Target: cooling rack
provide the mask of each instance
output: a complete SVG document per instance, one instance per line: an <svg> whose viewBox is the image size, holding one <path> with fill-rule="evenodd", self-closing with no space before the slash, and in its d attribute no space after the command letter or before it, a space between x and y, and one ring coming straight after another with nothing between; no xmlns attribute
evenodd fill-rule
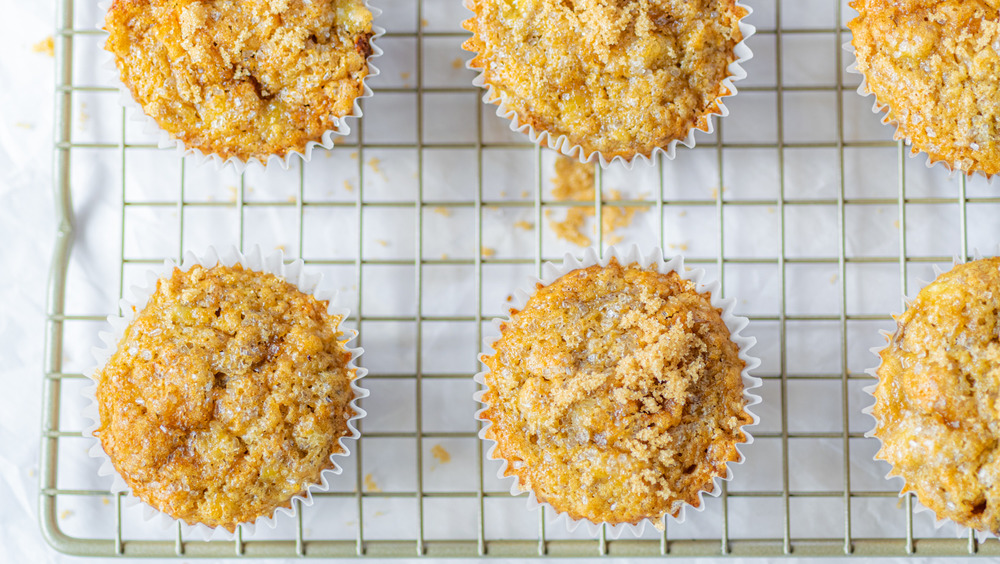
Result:
<svg viewBox="0 0 1000 564"><path fill-rule="evenodd" d="M62 0L57 14L54 177L59 224L49 283L43 392L40 519L45 538L58 550L75 555L184 557L557 556L999 555L1000 544L937 528L911 497L898 498L898 484L883 479L887 467L872 460L876 446L862 436L871 422L861 415L879 329L892 329L891 315L940 267L996 247L1000 201L982 181L950 176L913 158L871 111L871 100L855 94L859 77L846 73L847 3L836 0L756 0L748 75L716 132L654 167L597 172L594 202L556 201L550 194L554 154L525 143L485 106L464 67L462 9L455 0L383 0L381 76L370 82L377 95L363 102L365 116L341 144L287 170L220 171L162 149L122 111L113 81L101 72L99 14L92 2ZM511 498L476 437L472 378L481 339L511 289L549 260L580 249L554 237L552 226L570 206L592 205L597 226L610 206L638 208L634 224L616 233L595 232L592 243L601 249L614 237L679 253L723 282L758 341L763 402L746 462L703 511L633 539L566 531L551 512L527 511L523 497ZM80 429L81 390L97 333L130 283L152 266L209 245L282 247L339 286L370 370L363 435L330 490L271 529L211 542L152 527L99 479Z"/></svg>

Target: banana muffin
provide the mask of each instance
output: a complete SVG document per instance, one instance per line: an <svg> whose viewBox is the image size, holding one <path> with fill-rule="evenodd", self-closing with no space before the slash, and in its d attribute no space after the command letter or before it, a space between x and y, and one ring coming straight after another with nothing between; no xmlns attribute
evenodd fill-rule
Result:
<svg viewBox="0 0 1000 564"><path fill-rule="evenodd" d="M921 291L897 321L897 330L880 354L881 359L872 414L877 424L872 434L882 442L876 458L893 464L891 475L905 479L904 492L914 491L920 502L937 513L938 518L948 518L964 526L996 534L1000 533L1000 369L1000 258L989 258L955 266Z"/></svg>
<svg viewBox="0 0 1000 564"><path fill-rule="evenodd" d="M337 329L341 319L328 313L326 304L275 275L221 265L210 268L195 265L187 271L175 268L171 275L160 279L146 306L137 312L107 363L94 374L100 423L94 432L114 466L136 497L174 518L233 531L236 525L271 516L277 507L290 507L293 496L304 495L309 485L320 483L322 470L335 468L330 456L345 451L339 440L353 435L348 420L354 416L352 381L356 376L344 334Z"/></svg>
<svg viewBox="0 0 1000 564"><path fill-rule="evenodd" d="M734 76L729 66L739 59L734 47L744 39L738 24L747 12L733 0L666 0L609 2L605 0L465 0L475 15L463 25L474 34L463 47L476 54L469 65L480 72L485 85L494 87L499 96L490 101L515 112L520 122L550 135L550 146L555 147L555 138L565 135L573 146L580 145L587 156L597 151L607 158L620 157L628 160L637 155L649 156L658 148L667 148L671 141L685 139L693 128L708 131L710 115L721 115L720 98L734 93L723 81Z"/></svg>
<svg viewBox="0 0 1000 564"><path fill-rule="evenodd" d="M861 14L847 25L852 30L858 70L865 76L865 94L875 94L878 106L885 106L885 120L896 125L895 137L912 143L912 153L926 152L932 162L942 162L951 169L969 174L978 172L988 176L1000 172L1000 15L997 3L991 0L853 0L850 5Z"/></svg>
<svg viewBox="0 0 1000 564"><path fill-rule="evenodd" d="M586 519L594 523L635 524L647 518L660 527L664 513L677 517L685 503L698 508L701 494L713 491L715 477L727 477L727 463L742 460L736 446L749 440L741 427L754 421L747 409L742 372L745 366L719 308L712 306L709 294L696 292L695 285L672 271L666 274L634 264L623 266L613 258L605 268L597 265L571 271L545 287L540 285L521 310L512 310L490 355L482 359L488 370L482 375L486 388L480 399L485 406L478 418L489 422L482 436L497 443L491 457L507 461L505 475L516 477L518 487L574 519Z"/></svg>
<svg viewBox="0 0 1000 564"><path fill-rule="evenodd" d="M291 151L303 152L309 142L322 142L325 132L337 129L339 120L352 113L355 100L364 93L363 81L369 72L367 58L371 53L372 15L362 0L307 1L303 0L115 0L106 16L107 48L113 55L122 80L138 104L164 130L189 148L226 158L266 160L269 155L284 157Z"/></svg>

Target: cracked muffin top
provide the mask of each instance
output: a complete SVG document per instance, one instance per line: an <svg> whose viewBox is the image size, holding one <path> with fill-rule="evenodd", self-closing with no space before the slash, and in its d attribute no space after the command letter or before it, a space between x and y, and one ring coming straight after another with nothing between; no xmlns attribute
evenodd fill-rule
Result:
<svg viewBox="0 0 1000 564"><path fill-rule="evenodd" d="M734 48L743 38L737 22L747 13L732 0L465 0L475 15L463 25L474 34L463 46L476 54L470 65L481 71L486 83L496 88L506 106L518 114L519 120L554 136L566 135L573 145L580 145L587 155L596 150L608 158L649 155L657 148L666 148L672 140L684 139L693 128L706 130L711 115L720 113L719 99L731 93L722 81L731 75L729 65L737 60Z"/></svg>
<svg viewBox="0 0 1000 564"><path fill-rule="evenodd" d="M850 5L861 14L849 23L857 58L857 68L865 77L868 92L875 95L879 104L887 106L885 118L899 125L895 138L910 140L913 153L926 152L932 162L943 161L954 170L991 175L1000 171L1000 4L995 0L854 0Z"/></svg>
<svg viewBox="0 0 1000 564"><path fill-rule="evenodd" d="M1000 534L1000 335L1000 258L988 258L956 266L923 289L897 320L897 330L882 352L872 414L877 422L874 433L883 443L876 457L893 465L890 475L901 476L906 482L903 492L911 491L940 518L949 518L964 526Z"/></svg>
<svg viewBox="0 0 1000 564"><path fill-rule="evenodd" d="M302 0L115 0L106 16L107 48L113 55L122 80L143 109L163 129L190 148L225 158L266 160L269 155L285 156L291 151L303 152L310 141L321 142L325 131L336 129L338 120L352 113L355 99L363 93L363 80L368 74L367 58L371 53L372 15L361 0L306 1Z"/></svg>
<svg viewBox="0 0 1000 564"><path fill-rule="evenodd" d="M713 478L727 476L726 463L741 460L736 445L747 440L741 427L754 421L747 410L741 373L745 365L718 308L711 306L710 294L697 292L693 283L673 272L664 274L634 265L622 267L614 258L607 267L594 266L569 272L549 285L538 288L521 311L513 311L510 320L502 324L500 338L493 344L494 354L484 357L486 389L480 401L486 406L478 417L491 422L484 436L497 442L492 457L507 460L506 476L516 476L521 491L532 490L538 499L575 519L585 518L595 523L636 523L647 518L659 526L665 512L676 516L685 503L698 507L701 493L713 490Z"/></svg>
<svg viewBox="0 0 1000 564"><path fill-rule="evenodd" d="M137 497L174 518L233 531L237 525L272 515L277 507L290 507L292 496L303 494L309 484L319 483L322 470L334 468L330 455L344 451L338 440L352 435L347 422L354 416L351 357L339 328L340 317L328 315L326 304L274 275L221 265L208 269L196 265L186 272L176 268L170 277L158 280L156 291L126 330L110 360L95 375L100 427L94 432L119 473Z"/></svg>

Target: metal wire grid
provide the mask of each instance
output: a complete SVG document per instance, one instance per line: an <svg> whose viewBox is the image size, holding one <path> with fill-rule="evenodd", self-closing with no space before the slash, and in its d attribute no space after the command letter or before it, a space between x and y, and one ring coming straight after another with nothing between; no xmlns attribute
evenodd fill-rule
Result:
<svg viewBox="0 0 1000 564"><path fill-rule="evenodd" d="M616 201L614 205L646 205L656 210L660 246L665 244L664 208L673 204L714 208L719 227L717 257L687 261L715 267L724 283L727 265L776 264L779 274L780 307L776 314L751 316L751 322L776 322L780 344L780 371L757 375L780 386L781 431L753 435L781 441L781 490L730 492L724 483L721 499L721 535L714 540L673 538L670 523L658 539L609 539L603 530L596 539L553 540L539 511L537 539L509 540L488 536L483 505L488 498L510 496L507 491L489 491L484 485L483 445L477 440L478 488L464 492L431 492L424 489L422 442L434 438L475 438L475 432L424 432L421 413L424 380L468 378L472 375L425 373L421 357L422 321L474 322L481 342L483 315L483 264L528 264L540 273L542 261L558 257L543 255L543 210L580 205L572 201L543 202L544 171L542 150L516 143L484 143L482 113L494 111L478 102L481 92L474 88L431 88L423 86L423 42L426 37L461 37L459 32L425 32L423 0L417 0L415 32L391 32L386 37L414 38L416 50L416 88L376 88L376 94L415 92L421 101L427 92L466 94L477 98L477 138L473 144L430 144L423 141L424 104L416 104L416 144L365 143L364 119L357 124L357 161L359 185L353 202L309 202L305 196L303 168L299 168L298 192L293 202L247 202L242 175L234 203L186 201L185 196L185 160L178 160L181 178L177 201L137 202L127 199L124 174L129 150L154 148L151 144L126 144L124 118L119 143L79 143L72 137L73 93L111 91L108 87L74 84L74 40L101 32L74 26L74 0L61 1L55 34L57 64L54 186L57 194L58 231L49 283L43 399L40 517L44 537L58 550L78 555L211 557L230 556L611 556L934 555L1000 555L1000 542L978 543L971 533L966 540L916 537L911 495L904 498L906 525L903 537L859 538L852 532L852 503L859 499L896 497L893 492L851 489L851 441L863 435L849 430L848 385L867 376L848 373L848 321L884 321L884 315L847 314L847 265L852 264L898 264L901 296L907 292L912 263L950 263L949 256L911 256L907 250L906 207L915 204L958 204L961 244L956 253L963 260L969 257L968 205L1000 203L1000 197L967 198L965 178L960 178L955 198L917 198L907 196L906 147L894 142L844 140L843 96L854 96L838 71L836 87L784 87L782 75L782 39L797 34L828 34L838 70L846 63L841 47L845 31L840 25L843 6L834 0L838 25L827 29L793 29L781 27L782 0L775 0L774 29L757 32L775 38L776 85L741 90L776 93L777 143L728 143L719 132L714 141L719 187L723 186L723 161L731 149L769 148L778 151L778 199L725 200L721 188L712 198L674 202L664 198L662 162L656 199ZM303 253L305 209L338 208L355 212L359 233L364 233L364 209L379 207L413 209L415 217L415 259L366 259L360 235L354 260L305 260L309 264L354 266L359 297L353 320L415 322L416 360L414 373L370 373L369 380L414 381L416 418L414 432L364 432L347 463L356 465L354 491L319 494L353 501L357 510L357 537L352 540L305 539L302 515L315 508L298 507L294 536L275 540L244 540L241 529L233 542L205 542L184 538L179 527L173 540L133 540L122 534L122 496L112 498L116 526L111 540L67 535L58 518L57 500L71 495L96 502L108 491L61 488L58 478L60 441L79 439L80 430L62 428L60 418L63 384L85 376L63 370L65 328L74 323L103 321L105 314L77 315L66 314L67 271L74 238L71 161L80 148L116 153L122 168L121 229L118 296L123 295L126 265L156 264L159 260L129 258L125 251L125 214L130 206L175 208L179 224L175 259L193 242L185 241L185 212L200 206L230 206L236 209L240 247L245 240L246 211L255 207L295 209L299 253ZM841 432L801 433L789 431L787 340L789 322L833 322L839 324L841 372L809 376L840 383L842 427ZM479 252L471 259L424 258L424 212L427 206L474 209L475 249L483 249L483 208L495 204L530 209L536 221L534 257L489 259ZM373 203L364 199L365 151L380 148L416 148L419 191L413 202ZM472 201L426 202L424 196L424 148L474 149L477 154L478 187ZM416 443L416 491L378 492L364 490L362 460L366 438L410 439ZM774 206L780 222L780 250L775 260L726 256L723 216L738 206ZM789 439L837 439L844 449L842 491L796 491L790 487ZM489 146L533 150L536 180L532 202L488 202L483 191L483 150ZM858 257L847 253L845 208L849 205L898 205L900 246L898 256ZM835 199L786 199L785 151L796 148L830 148L838 151L840 192ZM836 258L790 257L786 251L786 209L805 204L836 205L839 246ZM794 143L785 141L784 93L830 91L836 95L837 135L836 143ZM894 198L847 198L845 187L845 149L897 147L898 159L898 195ZM840 315L798 315L787 313L787 266L794 264L830 264L838 268ZM362 311L365 267L369 265L410 265L415 269L415 315L375 316ZM423 300L424 266L441 264L473 266L474 278L455 282L475 286L477 308L474 316L438 316L425 314ZM414 498L416 537L411 540L372 540L365 537L364 503L375 498ZM473 498L478 506L477 535L461 540L426 540L427 499ZM774 538L730 538L730 498L779 499L783 510L782 534ZM796 497L842 499L844 531L842 538L803 538L793 535L791 503ZM594 209L599 226L605 201L603 175L598 171ZM597 247L603 247L603 233L597 228ZM364 346L364 331L357 344Z"/></svg>

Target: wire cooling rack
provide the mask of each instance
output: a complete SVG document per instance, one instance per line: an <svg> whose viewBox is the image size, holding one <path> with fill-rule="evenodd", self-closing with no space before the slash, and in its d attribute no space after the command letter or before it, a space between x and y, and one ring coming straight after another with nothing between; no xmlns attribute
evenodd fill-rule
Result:
<svg viewBox="0 0 1000 564"><path fill-rule="evenodd" d="M754 56L717 132L655 167L598 172L594 209L598 226L608 205L642 207L635 222L616 237L680 253L721 280L758 339L764 402L746 461L704 511L635 539L566 531L549 511L531 512L500 483L475 434L472 373L486 322L502 312L504 295L548 260L579 249L553 237L551 223L577 202L554 201L549 194L554 155L511 133L486 105L463 65L460 3L449 0L383 0L381 76L370 82L377 95L363 103L366 116L337 147L287 171L250 169L244 175L195 164L163 149L126 118L112 81L101 73L99 14L91 2L63 0L56 24L55 186L59 226L48 296L40 500L41 527L50 544L65 553L107 556L696 556L1000 554L1000 544L940 529L884 476L862 410L879 329L892 329L890 315L940 267L997 244L999 200L982 181L952 178L911 158L855 91L859 77L845 73L848 7L837 0L753 0ZM370 370L361 439L330 491L271 529L210 543L152 527L96 476L96 462L86 456L79 413L90 348L129 282L163 260L209 245L283 247L339 286ZM612 189L621 191L622 201L607 202ZM599 248L613 235L596 233Z"/></svg>

